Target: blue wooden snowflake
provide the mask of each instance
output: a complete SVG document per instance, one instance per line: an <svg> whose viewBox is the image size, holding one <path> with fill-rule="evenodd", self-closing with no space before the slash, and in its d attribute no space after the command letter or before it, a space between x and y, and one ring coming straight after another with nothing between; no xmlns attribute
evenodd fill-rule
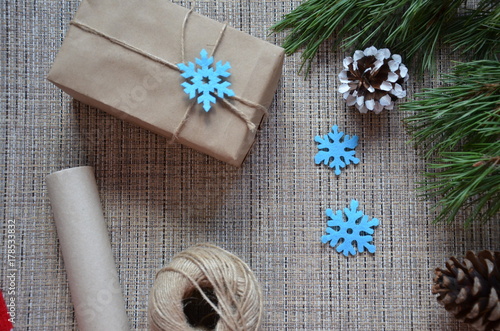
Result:
<svg viewBox="0 0 500 331"><path fill-rule="evenodd" d="M358 158L354 157L355 151L354 150L358 143L358 137L356 136L351 137L346 134L343 138L344 132L338 132L338 125L334 125L331 132L330 132L322 138L321 136L316 136L315 141L320 144L317 146L319 150L315 157L315 163L318 164L323 163L335 169L335 174L338 176L341 172L341 168L345 168L349 163L357 164L361 161Z"/></svg>
<svg viewBox="0 0 500 331"><path fill-rule="evenodd" d="M345 221L341 210L337 210L335 215L331 209L326 209L326 214L330 219L327 223L328 227L326 229L327 235L323 235L321 239L323 243L331 242L329 244L333 247L340 243L336 248L337 252L342 253L346 256L350 254L355 255L356 251L353 242L356 242L357 249L360 253L364 252L365 247L371 253L376 252L376 247L372 244L373 238L371 235L374 231L373 227L379 226L379 220L375 218L368 220L368 216L364 215L363 211L357 211L359 204L356 200L352 200L350 204L350 208L344 208L344 212L346 216L347 220Z"/></svg>
<svg viewBox="0 0 500 331"><path fill-rule="evenodd" d="M209 57L205 49L202 49L200 53L201 58L195 58L196 65L189 61L187 65L183 63L177 64L178 68L184 72L180 75L187 80L180 85L184 87L184 92L192 99L198 95L197 102L199 104L203 103L203 108L207 113L211 108L211 103L215 104L216 101L215 94L220 98L224 98L225 95L230 96L234 96L235 92L227 87L231 85L229 81L223 81L221 77L226 78L231 75L228 71L231 67L229 61L224 64L220 61L213 67L214 57Z"/></svg>

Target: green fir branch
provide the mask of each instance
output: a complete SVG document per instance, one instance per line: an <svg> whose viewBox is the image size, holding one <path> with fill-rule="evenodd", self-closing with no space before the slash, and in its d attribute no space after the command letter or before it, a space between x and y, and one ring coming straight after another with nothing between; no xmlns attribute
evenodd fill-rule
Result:
<svg viewBox="0 0 500 331"><path fill-rule="evenodd" d="M500 208L500 156L484 156L488 155L500 155L500 146L498 142L493 144L487 144L482 148L475 146L476 152L457 151L453 152L446 152L441 155L440 163L430 164L431 171L425 174L429 180L421 188L427 197L438 200L433 208L439 212L434 222L442 221L452 223L460 211L466 211L465 226L470 226L473 221L484 222L496 216Z"/></svg>
<svg viewBox="0 0 500 331"><path fill-rule="evenodd" d="M500 52L500 6L498 0L483 0L478 5L476 9L467 9L464 15L460 15L449 25L446 37L447 43L453 46L455 51L461 51L462 54L466 55L469 60L476 59L487 59L498 60L498 56Z"/></svg>
<svg viewBox="0 0 500 331"><path fill-rule="evenodd" d="M435 55L442 38L448 26L455 20L458 8L462 5L463 0L444 0L440 1L418 0L414 0L405 11L400 22L384 42L392 48L397 47L399 52L404 54L409 64L414 59L419 63L421 72L428 69L434 71L436 66Z"/></svg>
<svg viewBox="0 0 500 331"><path fill-rule="evenodd" d="M332 49L341 46L344 50L353 47L360 49L373 45L378 48L389 47L392 51L403 55L408 63L414 61L419 64L417 70L434 70L436 66L435 57L436 50L441 43L448 44L457 51L470 55L472 59L496 59L499 50L498 41L500 37L498 0L481 0L475 10L463 9L465 0L359 0L307 0L270 28L275 32L290 31L282 45L289 56L303 48L301 71L307 63L306 74L310 70L312 62L322 44L333 36Z"/></svg>
<svg viewBox="0 0 500 331"><path fill-rule="evenodd" d="M437 199L436 208L440 211L435 221L452 222L461 209L467 211L465 222L467 227L473 220L484 221L491 219L498 213L500 206L500 61L481 60L456 65L451 72L444 80L444 86L426 90L416 95L417 99L401 105L401 110L414 112L414 115L404 119L412 138L412 142L421 150L423 155L431 164L425 175L427 179L421 186L425 197Z"/></svg>
<svg viewBox="0 0 500 331"><path fill-rule="evenodd" d="M357 24L364 16L368 15L370 10L359 5L360 1L332 0L307 0L277 23L270 28L275 32L281 32L287 30L291 30L289 34L285 39L283 45L286 54L291 55L300 49L305 48L301 56L303 62L301 68L307 63L307 68L306 73L310 71L312 60L316 55L322 43L332 36L334 33L338 35L346 35L349 31L349 23L358 25ZM340 40L338 38L334 43L333 47L337 46Z"/></svg>

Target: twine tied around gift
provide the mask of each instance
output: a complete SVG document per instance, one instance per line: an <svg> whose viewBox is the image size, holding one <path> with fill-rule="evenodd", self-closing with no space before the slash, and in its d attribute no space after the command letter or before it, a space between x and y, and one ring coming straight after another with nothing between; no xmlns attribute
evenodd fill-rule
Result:
<svg viewBox="0 0 500 331"><path fill-rule="evenodd" d="M75 20L71 20L70 24L84 31L105 39L112 43L122 47L155 62L165 66L180 73L181 71L177 65L173 63L142 50L124 41L106 34L84 23ZM268 115L267 108L259 104L235 95L217 99L227 108L238 116L244 121L251 132L255 132L258 128L247 115L227 100L225 99L227 98L235 100L244 105L260 111L266 116ZM182 119L177 126L172 135L170 143L177 141L180 132L186 123L196 102L192 101L186 110ZM190 9L186 14L183 21L181 31L181 55L182 63L185 63L185 33L187 22L194 9ZM210 55L211 57L215 53L226 31L227 24L224 24L215 43Z"/></svg>

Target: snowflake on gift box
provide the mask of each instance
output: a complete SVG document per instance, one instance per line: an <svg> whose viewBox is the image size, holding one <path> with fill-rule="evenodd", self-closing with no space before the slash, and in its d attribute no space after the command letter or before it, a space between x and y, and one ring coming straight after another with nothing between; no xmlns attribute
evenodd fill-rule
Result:
<svg viewBox="0 0 500 331"><path fill-rule="evenodd" d="M364 215L363 211L357 211L359 204L356 200L352 200L350 204L350 208L344 208L344 213L348 219L345 221L341 210L337 210L335 214L331 209L326 209L326 214L330 219L327 223L328 227L326 229L327 235L323 235L321 239L323 243L331 242L329 244L333 247L340 243L336 248L337 252L342 253L346 256L350 254L355 255L356 251L353 242L356 242L357 249L360 253L364 252L365 247L371 253L376 252L376 247L372 244L373 238L371 235L374 231L373 227L379 226L379 220L375 218L368 220L368 216Z"/></svg>
<svg viewBox="0 0 500 331"><path fill-rule="evenodd" d="M338 128L335 124L330 132L322 138L321 136L316 136L315 141L320 144L317 146L319 150L315 157L315 163L318 164L323 163L331 168L335 168L335 174L338 176L341 172L341 168L345 168L349 163L357 164L361 161L358 158L354 157L355 151L354 150L358 143L358 137L356 136L351 137L348 135L344 136L344 132L338 132Z"/></svg>
<svg viewBox="0 0 500 331"><path fill-rule="evenodd" d="M233 91L227 87L231 85L231 82L223 81L221 77L226 78L231 75L228 71L231 67L229 61L222 65L222 61L217 62L214 68L213 64L214 60L213 56L209 57L205 49L202 49L200 53L201 57L195 60L196 64L189 61L187 65L183 63L177 64L178 68L184 72L180 75L187 80L180 85L184 87L184 92L189 95L189 98L192 99L198 95L197 101L199 104L203 103L203 108L207 113L211 108L211 104L216 102L215 94L220 98L224 98L225 95L230 96L235 96L234 91Z"/></svg>

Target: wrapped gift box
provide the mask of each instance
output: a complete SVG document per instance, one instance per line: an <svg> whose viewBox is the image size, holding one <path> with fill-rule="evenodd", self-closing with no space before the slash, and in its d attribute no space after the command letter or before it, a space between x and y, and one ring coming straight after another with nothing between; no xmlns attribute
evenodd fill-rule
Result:
<svg viewBox="0 0 500 331"><path fill-rule="evenodd" d="M284 54L283 49L203 16L165 0L83 0L73 20L48 76L48 80L81 102L101 109L117 117L169 138L175 133L178 142L233 165L240 166L253 144L257 132L251 127L258 127L272 101L280 77ZM214 51L214 64L230 62L230 75L227 79L235 96L222 100L218 98L209 111L205 111L202 104L198 104L196 98L190 99L181 84L186 81L177 67L179 63L195 62L204 48L209 54Z"/></svg>

